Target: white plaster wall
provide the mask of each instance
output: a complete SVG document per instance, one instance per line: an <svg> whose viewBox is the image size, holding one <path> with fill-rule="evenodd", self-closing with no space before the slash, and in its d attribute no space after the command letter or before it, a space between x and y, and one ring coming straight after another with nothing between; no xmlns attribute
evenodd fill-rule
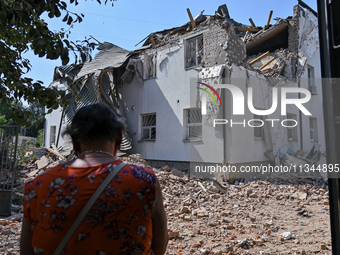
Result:
<svg viewBox="0 0 340 255"><path fill-rule="evenodd" d="M60 120L62 113L62 108L60 107L56 110L52 111L52 113L46 115L45 132L45 136L44 140L45 146L49 146L50 144L50 127L52 126L56 126L56 143L59 130ZM63 139L60 134L58 146L62 146L64 142L64 139ZM61 129L61 134L66 125L64 120Z"/></svg>
<svg viewBox="0 0 340 255"><path fill-rule="evenodd" d="M260 161L265 161L268 159L264 156L264 152L267 151L266 145L264 140L259 140L254 138L254 128L248 126L248 120L255 118L249 110L247 106L247 87L253 87L254 96L253 99L253 104L255 108L266 109L269 102L265 100L263 95L268 95L268 87L264 82L259 80L254 72L245 70L245 69L234 65L231 74L231 84L239 87L243 92L245 103L245 115L230 115L233 122L241 123L245 120L245 128L243 124L233 125L230 129L231 142L229 146L230 158L230 163L242 163ZM232 106L230 106L229 111L232 111ZM248 74L250 78L248 80Z"/></svg>
<svg viewBox="0 0 340 255"><path fill-rule="evenodd" d="M157 50L158 57L157 61L162 63L157 65L157 77L145 81L141 87L136 78L129 84L125 84L121 89L122 99L126 105L125 109L127 122L129 129L129 133L134 135L132 136L134 145L132 152L141 153L144 159L183 161L216 162L220 163L224 159L223 154L223 139L222 128L216 129L209 125L205 125L205 120L203 117L202 134L203 140L199 142L184 142L184 136L185 132L184 127L184 109L192 108L196 108L196 89L194 92L190 90L192 79L197 79L199 70L191 69L185 70L184 65L184 53L183 40L178 45L174 45L172 48L164 47ZM140 115L147 113L156 113L156 141L140 141L141 122ZM131 106L135 106L135 110L131 110Z"/></svg>
<svg viewBox="0 0 340 255"><path fill-rule="evenodd" d="M323 110L322 85L321 74L320 58L320 54L318 32L318 23L317 19L309 10L305 10L305 15L300 11L299 24L299 38L300 42L299 49L299 54L307 58L307 64L314 67L315 80L315 84L317 87L317 95L313 95L310 101L305 104L306 108L311 112L313 118L317 118L318 142L321 145L320 150L325 152L325 142ZM304 151L312 149L313 143L310 139L309 116L302 115L303 146ZM301 78L300 85L302 87L308 89L308 73L306 68Z"/></svg>
<svg viewBox="0 0 340 255"><path fill-rule="evenodd" d="M308 59L308 65L313 66L315 73L315 84L317 87L317 95L312 95L311 100L307 103L305 105L312 115L311 117L317 118L318 140L318 144L322 145L319 150L324 151L326 150L325 143L325 137L323 107L322 82L321 75L320 54L319 50L316 50L312 56L312 57ZM303 143L303 150L310 150L314 143L310 141L309 126L309 116L302 115ZM301 87L308 89L308 73L309 72L305 71L301 79Z"/></svg>

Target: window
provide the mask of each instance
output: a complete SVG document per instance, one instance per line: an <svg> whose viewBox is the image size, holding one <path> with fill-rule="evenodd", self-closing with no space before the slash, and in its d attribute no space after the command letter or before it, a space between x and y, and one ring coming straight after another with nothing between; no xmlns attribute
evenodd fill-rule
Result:
<svg viewBox="0 0 340 255"><path fill-rule="evenodd" d="M202 138L202 120L201 109L187 109L186 112L186 140L201 140Z"/></svg>
<svg viewBox="0 0 340 255"><path fill-rule="evenodd" d="M146 65L145 72L145 78L147 79L151 78L156 77L157 62L157 58L156 54L150 54L145 56L145 67Z"/></svg>
<svg viewBox="0 0 340 255"><path fill-rule="evenodd" d="M316 87L315 84L315 72L314 67L308 65L308 69L307 67L308 73L308 88L310 91L312 95L316 95L317 93Z"/></svg>
<svg viewBox="0 0 340 255"><path fill-rule="evenodd" d="M258 120L253 122L254 124L252 125L257 127L254 127L254 139L259 140L264 139L264 131L263 127L264 123L263 124L264 116L255 115L254 113L254 119L256 120Z"/></svg>
<svg viewBox="0 0 340 255"><path fill-rule="evenodd" d="M50 144L55 144L56 140L56 126L51 126L50 129Z"/></svg>
<svg viewBox="0 0 340 255"><path fill-rule="evenodd" d="M156 139L156 114L149 114L145 115L142 115L142 125L141 140L148 140L152 141Z"/></svg>
<svg viewBox="0 0 340 255"><path fill-rule="evenodd" d="M310 117L309 119L310 133L310 140L314 142L318 142L317 124L317 119L315 118Z"/></svg>
<svg viewBox="0 0 340 255"><path fill-rule="evenodd" d="M187 40L186 43L186 48L185 67L188 68L196 66L201 65L203 58L203 35L201 35Z"/></svg>
<svg viewBox="0 0 340 255"><path fill-rule="evenodd" d="M287 129L287 137L288 141L297 141L297 126L293 127L296 123L295 121L287 121L286 124L288 126ZM287 119L296 120L297 120L297 118L296 114L293 114L287 113Z"/></svg>

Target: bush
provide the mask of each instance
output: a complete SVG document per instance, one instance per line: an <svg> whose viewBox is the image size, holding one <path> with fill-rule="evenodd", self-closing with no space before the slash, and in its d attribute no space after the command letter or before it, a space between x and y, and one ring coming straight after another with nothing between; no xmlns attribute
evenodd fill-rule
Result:
<svg viewBox="0 0 340 255"><path fill-rule="evenodd" d="M37 146L42 147L43 147L44 141L44 129L40 129L38 132L37 141Z"/></svg>

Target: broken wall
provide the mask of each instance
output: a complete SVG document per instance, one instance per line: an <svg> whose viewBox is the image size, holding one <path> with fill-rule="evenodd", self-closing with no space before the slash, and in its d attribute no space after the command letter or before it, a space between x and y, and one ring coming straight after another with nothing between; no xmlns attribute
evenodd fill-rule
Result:
<svg viewBox="0 0 340 255"><path fill-rule="evenodd" d="M200 66L193 68L185 69L185 40L206 32L207 30L203 29L180 37L168 44L148 50L144 51L144 56L150 54L157 54L156 77L145 79L143 85L139 83L135 74L130 83L126 82L120 89L128 126L129 132L132 136L134 147L129 153L141 153L144 158L150 160L197 162L221 162L223 158L223 137L221 131L222 127L216 129L209 125L202 125L203 140L194 142L186 140L186 109L197 108L197 82L198 74L202 68ZM156 112L156 140L152 141L141 141L141 119L144 114L150 114ZM202 123L207 122L203 116Z"/></svg>
<svg viewBox="0 0 340 255"><path fill-rule="evenodd" d="M241 40L235 33L235 29L226 20L221 24L215 24L210 26L209 30L203 33L204 45L204 59L205 67L209 67L217 65L224 64L230 65L233 63L239 65L243 62L243 60L246 56L246 51L245 44Z"/></svg>

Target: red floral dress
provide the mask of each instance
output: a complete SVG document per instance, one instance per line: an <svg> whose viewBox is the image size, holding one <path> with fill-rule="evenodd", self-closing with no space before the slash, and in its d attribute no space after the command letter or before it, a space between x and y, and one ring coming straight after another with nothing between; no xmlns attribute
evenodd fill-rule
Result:
<svg viewBox="0 0 340 255"><path fill-rule="evenodd" d="M117 175L96 202L78 229L64 249L64 254L94 254L98 255L121 254L153 254L151 249L152 237L152 227L151 212L155 198L155 175L153 171L134 165L126 165ZM100 184L121 160L117 160L112 162L88 167L71 167L60 164L32 180L25 185L24 217L28 219L33 230L32 244L35 254L52 254L59 243L82 209Z"/></svg>

